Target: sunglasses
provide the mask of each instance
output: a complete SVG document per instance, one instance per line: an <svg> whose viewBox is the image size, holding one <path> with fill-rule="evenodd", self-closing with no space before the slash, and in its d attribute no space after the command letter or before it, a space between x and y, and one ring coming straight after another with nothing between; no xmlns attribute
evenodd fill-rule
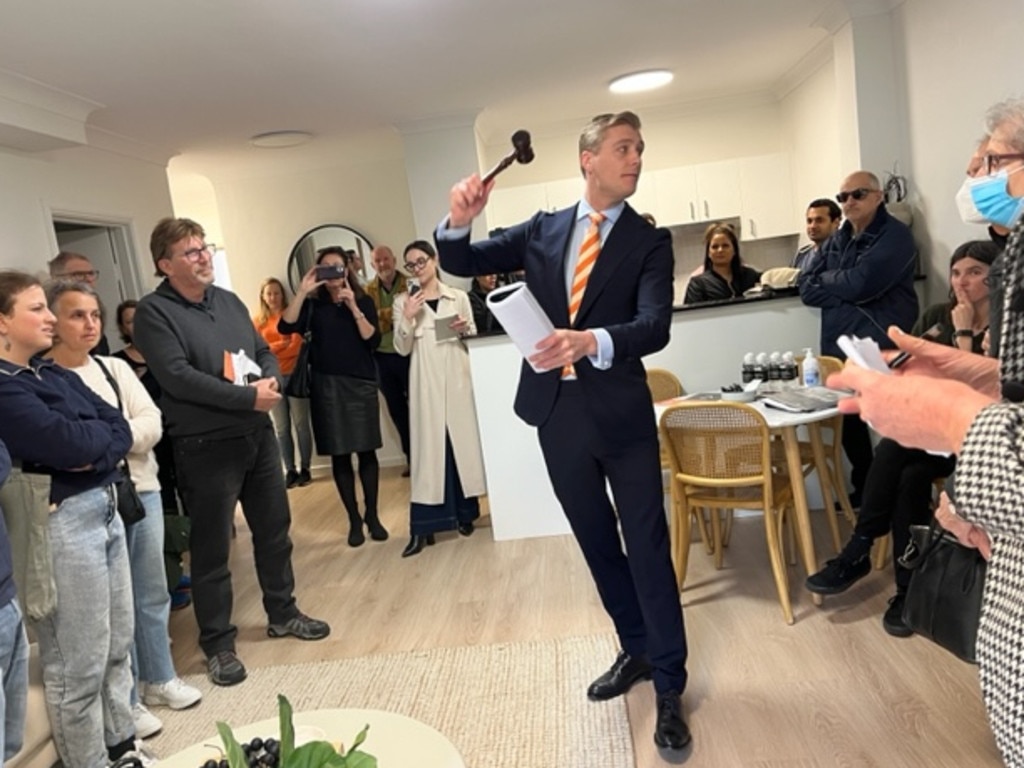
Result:
<svg viewBox="0 0 1024 768"><path fill-rule="evenodd" d="M851 191L841 191L836 195L836 199L840 204L845 203L848 199L852 198L857 201L863 200L865 198L871 193L881 191L867 188L858 188Z"/></svg>

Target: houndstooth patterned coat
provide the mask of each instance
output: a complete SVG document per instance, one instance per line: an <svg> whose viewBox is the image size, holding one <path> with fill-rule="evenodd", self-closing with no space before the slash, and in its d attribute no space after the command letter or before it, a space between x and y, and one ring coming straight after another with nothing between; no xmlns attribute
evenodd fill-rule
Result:
<svg viewBox="0 0 1024 768"><path fill-rule="evenodd" d="M984 527L992 539L992 558L988 566L977 646L982 691L992 730L1007 766L1024 768L1024 405L1001 403L985 407L968 430L958 462L956 480L957 511L966 518ZM1024 382L1024 220L1019 222L1006 247L1000 369L1001 381Z"/></svg>

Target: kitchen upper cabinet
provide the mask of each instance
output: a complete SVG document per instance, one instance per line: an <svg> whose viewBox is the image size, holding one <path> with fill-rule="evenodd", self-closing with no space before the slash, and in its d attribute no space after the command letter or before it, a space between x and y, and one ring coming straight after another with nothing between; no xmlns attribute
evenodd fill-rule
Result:
<svg viewBox="0 0 1024 768"><path fill-rule="evenodd" d="M540 183L513 187L496 187L492 192L485 210L487 221L488 231L501 227L509 227L527 220L539 211L548 209L547 184Z"/></svg>
<svg viewBox="0 0 1024 768"><path fill-rule="evenodd" d="M554 181L545 183L547 199L546 210L551 211L559 210L576 204L584 193L585 185L583 178L579 177Z"/></svg>
<svg viewBox="0 0 1024 768"><path fill-rule="evenodd" d="M693 223L702 220L702 216L698 214L699 202L697 191L696 171L694 166L683 166L650 172L641 176L641 186L647 185L652 188L655 199L651 211L661 226Z"/></svg>
<svg viewBox="0 0 1024 768"><path fill-rule="evenodd" d="M792 180L789 155L784 153L766 155L739 159L739 178L742 195L741 240L753 240L794 234L799 231L800 225L793 198Z"/></svg>
<svg viewBox="0 0 1024 768"><path fill-rule="evenodd" d="M721 219L740 215L742 210L739 171L739 162L734 160L699 164L694 166L698 199L698 221L716 221Z"/></svg>

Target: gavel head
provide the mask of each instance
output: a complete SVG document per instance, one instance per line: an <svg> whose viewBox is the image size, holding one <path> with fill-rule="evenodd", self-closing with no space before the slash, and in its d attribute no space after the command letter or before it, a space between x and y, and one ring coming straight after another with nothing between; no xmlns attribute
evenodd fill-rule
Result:
<svg viewBox="0 0 1024 768"><path fill-rule="evenodd" d="M515 158L518 163L523 164L529 164L534 158L534 154L531 144L531 137L528 131L524 130L518 130L512 135L511 139L515 152Z"/></svg>

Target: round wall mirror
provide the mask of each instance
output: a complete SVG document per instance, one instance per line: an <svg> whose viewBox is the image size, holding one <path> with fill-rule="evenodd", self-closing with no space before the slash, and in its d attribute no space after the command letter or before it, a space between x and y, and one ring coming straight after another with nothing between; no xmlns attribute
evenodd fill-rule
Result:
<svg viewBox="0 0 1024 768"><path fill-rule="evenodd" d="M354 261L350 261L350 268L358 273L360 283L364 285L375 276L370 257L372 246L368 239L355 229L344 225L330 224L316 227L303 234L295 244L289 257L287 268L288 279L291 290L295 292L304 274L315 265L318 251L324 247L338 246L354 255Z"/></svg>

